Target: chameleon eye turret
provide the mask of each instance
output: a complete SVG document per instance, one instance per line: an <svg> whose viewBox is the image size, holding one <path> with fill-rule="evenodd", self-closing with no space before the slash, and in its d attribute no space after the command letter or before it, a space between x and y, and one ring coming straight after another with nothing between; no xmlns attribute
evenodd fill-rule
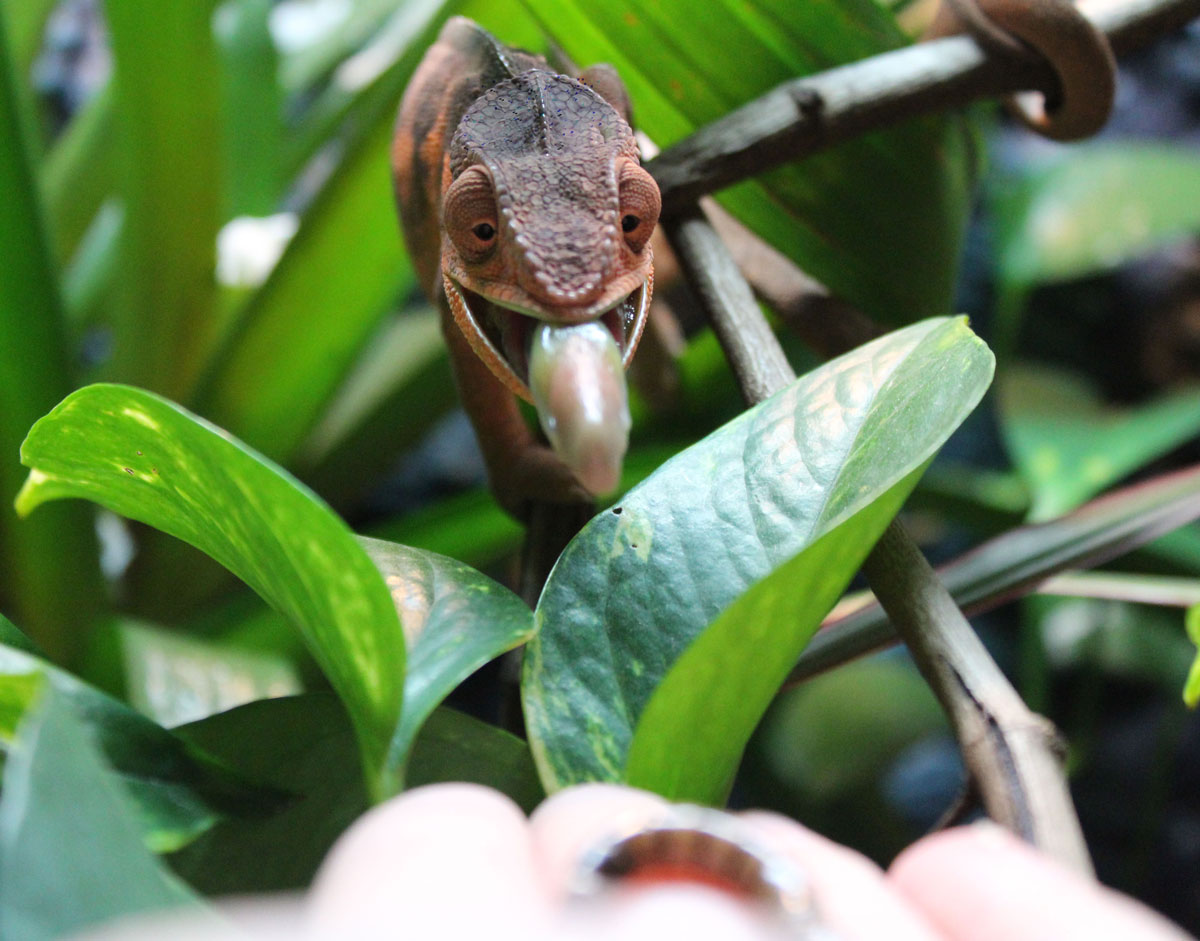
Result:
<svg viewBox="0 0 1200 941"><path fill-rule="evenodd" d="M420 66L402 102L393 155L398 199L407 243L422 281L441 307L456 376L500 501L517 513L528 499L575 501L585 492L601 496L616 488L630 427L624 371L635 351L648 314L653 282L652 252L649 243L661 207L656 184L639 163L637 145L627 119L609 100L576 79L553 72L540 58L505 47L469 20L451 19ZM533 403L556 459L552 461L519 416L513 395Z"/></svg>

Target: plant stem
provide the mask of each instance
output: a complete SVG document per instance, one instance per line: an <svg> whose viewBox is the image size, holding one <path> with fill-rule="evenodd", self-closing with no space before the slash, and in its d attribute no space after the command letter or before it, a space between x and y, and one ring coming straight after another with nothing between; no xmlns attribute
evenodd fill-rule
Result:
<svg viewBox="0 0 1200 941"><path fill-rule="evenodd" d="M860 135L918 115L933 113L1024 90L1054 93L1058 80L1049 64L1035 55L1012 55L986 49L968 36L954 36L903 48L803 78L788 81L671 146L646 165L662 190L664 213L673 212L714 191ZM1079 7L1106 34L1117 54L1144 45L1200 15L1200 0L1090 0Z"/></svg>
<svg viewBox="0 0 1200 941"><path fill-rule="evenodd" d="M951 720L973 780L991 817L1076 870L1091 872L1090 863L1057 752L1056 737L1050 723L1031 713L994 663L923 556L897 522L893 521L863 566L868 579ZM696 206L663 220L664 230L693 288L705 309L748 403L760 402L796 377L728 249Z"/></svg>

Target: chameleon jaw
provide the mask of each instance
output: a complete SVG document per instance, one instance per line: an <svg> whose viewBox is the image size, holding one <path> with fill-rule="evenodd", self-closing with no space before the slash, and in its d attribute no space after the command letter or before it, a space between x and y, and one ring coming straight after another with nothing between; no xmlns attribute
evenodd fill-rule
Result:
<svg viewBox="0 0 1200 941"><path fill-rule="evenodd" d="M453 317L476 354L508 389L527 402L534 402L529 385L529 347L538 324L558 322L526 309L519 309L466 288L443 271L443 284ZM587 320L602 324L612 335L620 352L623 366L628 367L639 342L647 319L653 283L652 272L640 286Z"/></svg>

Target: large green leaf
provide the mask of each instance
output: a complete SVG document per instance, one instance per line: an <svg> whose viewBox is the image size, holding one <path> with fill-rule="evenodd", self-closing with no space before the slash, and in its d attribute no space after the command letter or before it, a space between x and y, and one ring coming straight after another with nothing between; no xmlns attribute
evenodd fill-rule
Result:
<svg viewBox="0 0 1200 941"><path fill-rule="evenodd" d="M49 941L66 933L132 913L179 906L194 901L194 895L162 868L156 858L143 846L136 821L123 793L66 703L48 687L41 694L37 708L26 717L6 762L0 813L0 934L8 941Z"/></svg>
<svg viewBox="0 0 1200 941"><path fill-rule="evenodd" d="M105 5L114 58L114 86L119 146L118 177L126 209L124 236L125 268L121 283L126 296L114 321L114 374L120 379L152 387L177 397L189 389L215 338L215 254L223 188L218 56L211 23L217 0L194 0L165 4L150 0L109 0Z"/></svg>
<svg viewBox="0 0 1200 941"><path fill-rule="evenodd" d="M305 888L332 843L369 805L355 761L353 734L342 705L325 693L308 695L253 703L176 730L188 741L219 756L242 773L297 797L276 814L222 823L171 859L172 867L200 890L213 895ZM499 789L530 811L542 796L527 745L511 735L453 710L440 708L430 716L417 738L408 767L409 786L445 781L472 781Z"/></svg>
<svg viewBox="0 0 1200 941"><path fill-rule="evenodd" d="M835 291L874 316L895 323L899 311L911 319L946 313L950 307L958 251L968 211L972 159L961 122L956 116L923 119L861 138L726 191L721 200L741 220ZM615 66L631 92L636 123L663 147L787 80L902 46L906 40L891 16L871 0L841 0L799 4L782 0L686 0L668 5L634 0L594 3L583 0L524 0L549 35L581 66L604 60Z"/></svg>
<svg viewBox="0 0 1200 941"><path fill-rule="evenodd" d="M360 542L385 579L404 625L409 654L402 716L391 743L389 765L397 770L403 767L414 739L426 718L450 692L482 665L531 638L534 628L533 613L517 595L462 562L429 552L362 536Z"/></svg>
<svg viewBox="0 0 1200 941"><path fill-rule="evenodd" d="M623 778L638 723L639 750L681 752L713 714L674 730L651 701L666 677L662 695L690 710L696 702L670 674L703 666L711 656L734 658L729 674L720 677L749 695L761 696L755 680L739 674L783 675L790 664L776 662L798 651L834 597L820 598L806 614L813 622L797 625L790 620L804 599L787 600L780 586L797 575L790 562L815 542L833 567L822 589L835 593L848 581L873 535L896 509L921 468L982 395L991 377L992 356L961 319L935 319L898 331L820 367L671 460L611 509L598 515L567 548L551 575L537 607L538 634L527 650L523 694L530 739L544 784L553 790L581 780ZM737 604L771 619L762 629L775 639L773 649L738 648ZM707 758L725 768L741 753L746 738L715 742L706 738ZM707 697L716 693L711 683L697 691ZM699 637L700 653L684 655Z"/></svg>
<svg viewBox="0 0 1200 941"><path fill-rule="evenodd" d="M1200 159L1193 148L1177 145L1126 141L1093 144L1064 151L1057 159L1034 166L1021 175L999 179L992 188L991 207L996 226L997 277L1002 309L1000 328L1007 343L1015 338L1016 324L1025 295L1039 284L1064 280L1111 269L1164 242L1200 230Z"/></svg>
<svg viewBox="0 0 1200 941"><path fill-rule="evenodd" d="M674 662L638 717L623 776L630 783L674 799L717 805L727 799L744 747L792 666L919 478L920 468L746 591L725 609Z"/></svg>
<svg viewBox="0 0 1200 941"><path fill-rule="evenodd" d="M274 797L240 781L206 755L190 749L163 728L122 703L17 646L11 636L0 652L0 744L10 745L19 723L33 703L31 694L47 683L82 721L89 736L124 789L133 809L146 847L158 851L174 850L186 844L228 814L236 815L271 807ZM9 633L21 637L11 625L7 625Z"/></svg>
<svg viewBox="0 0 1200 941"><path fill-rule="evenodd" d="M1119 480L1200 434L1200 389L1179 390L1135 408L1107 406L1081 377L1041 367L1012 365L998 382L1001 428L1013 459L1032 494L1031 520L1040 521L1067 513Z"/></svg>
<svg viewBox="0 0 1200 941"><path fill-rule="evenodd" d="M224 821L171 857L172 868L199 890L209 895L274 891L306 887L333 841L371 805L357 758L353 728L340 701L328 694L314 694L253 702L181 727L175 733L194 746L214 755L246 777L292 797L274 812Z"/></svg>
<svg viewBox="0 0 1200 941"><path fill-rule="evenodd" d="M103 595L88 511L83 507L60 508L27 526L19 525L10 508L23 476L14 456L28 427L71 388L56 274L47 251L37 193L27 156L3 33L4 13L0 18L0 194L0 372L0 557L5 561L0 586L0 605L20 620L55 657L66 663L76 657L93 612L102 606Z"/></svg>
<svg viewBox="0 0 1200 941"><path fill-rule="evenodd" d="M74 393L34 426L22 447L22 460L32 470L17 502L23 515L47 500L75 497L91 499L122 515L145 522L200 548L240 577L301 629L310 648L354 719L370 787L379 796L396 787L384 769L385 754L400 715L405 659L403 634L384 581L345 525L307 489L249 449L179 407L145 391L122 386L92 385Z"/></svg>

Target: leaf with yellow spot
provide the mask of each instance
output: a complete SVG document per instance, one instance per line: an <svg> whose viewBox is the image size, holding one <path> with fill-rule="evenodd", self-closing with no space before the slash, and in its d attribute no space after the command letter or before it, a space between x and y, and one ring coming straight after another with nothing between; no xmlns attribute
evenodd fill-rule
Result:
<svg viewBox="0 0 1200 941"><path fill-rule="evenodd" d="M594 518L567 548L552 572L537 608L540 631L527 650L522 694L531 747L548 791L586 780L628 780L673 796L718 802L751 732L789 668L919 476L920 470L979 400L991 379L993 356L961 318L927 320L877 340L815 370L667 462L615 506Z"/></svg>
<svg viewBox="0 0 1200 941"><path fill-rule="evenodd" d="M99 384L76 391L35 424L21 448L21 458L31 472L15 503L22 516L49 500L77 497L94 501L121 515L149 524L198 547L236 574L300 629L312 653L347 706L355 726L370 789L378 798L398 789L399 780L386 761L390 742L400 719L405 673L405 644L399 620L384 581L347 526L312 491L254 451L188 411L149 392L126 386Z"/></svg>

